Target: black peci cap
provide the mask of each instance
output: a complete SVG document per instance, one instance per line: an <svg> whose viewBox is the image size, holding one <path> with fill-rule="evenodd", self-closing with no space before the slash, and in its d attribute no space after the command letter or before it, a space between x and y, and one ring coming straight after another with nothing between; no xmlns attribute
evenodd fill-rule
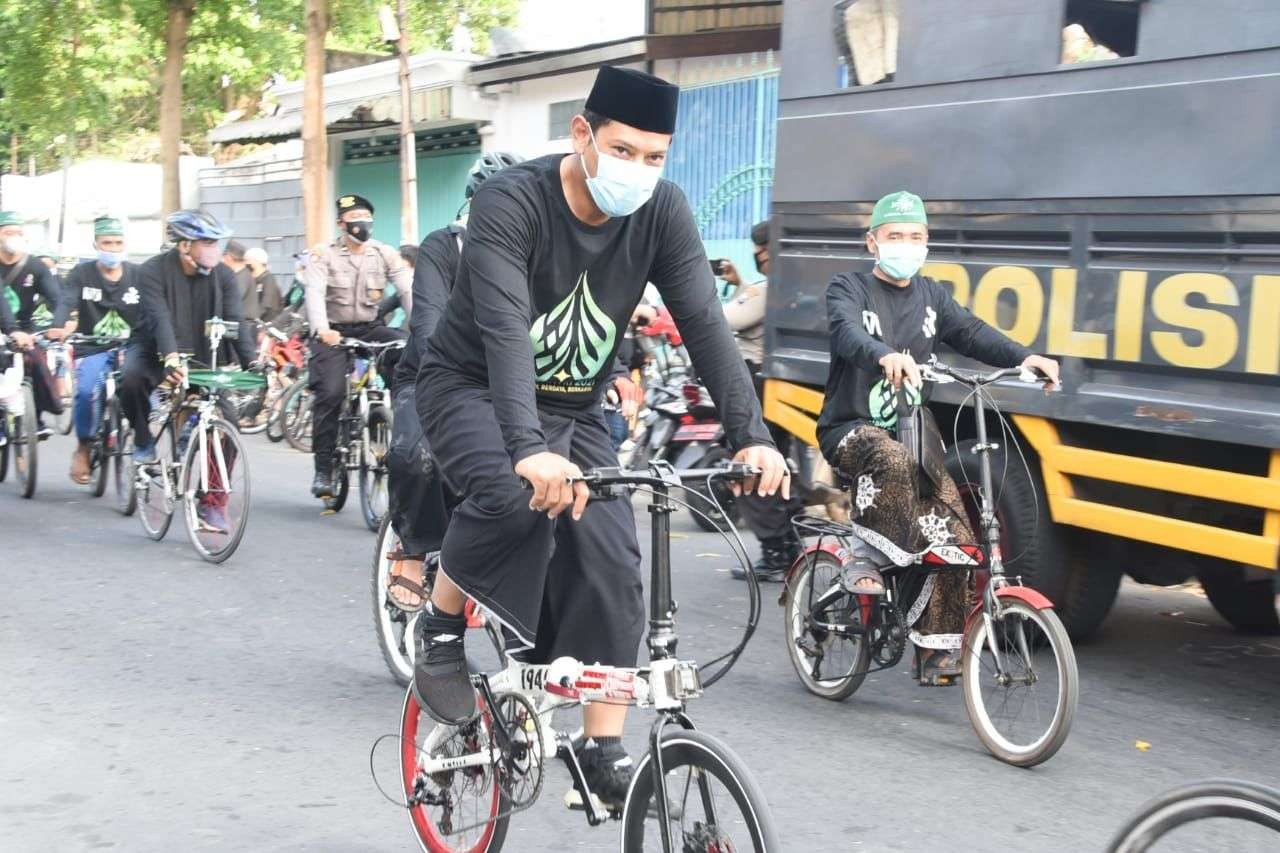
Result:
<svg viewBox="0 0 1280 853"><path fill-rule="evenodd" d="M605 117L645 131L667 134L674 134L678 109L679 88L660 78L637 70L602 65L585 104L585 109Z"/></svg>
<svg viewBox="0 0 1280 853"><path fill-rule="evenodd" d="M352 194L340 196L337 200L337 212L338 216L355 209L363 209L368 211L371 215L375 212L372 203L362 196Z"/></svg>

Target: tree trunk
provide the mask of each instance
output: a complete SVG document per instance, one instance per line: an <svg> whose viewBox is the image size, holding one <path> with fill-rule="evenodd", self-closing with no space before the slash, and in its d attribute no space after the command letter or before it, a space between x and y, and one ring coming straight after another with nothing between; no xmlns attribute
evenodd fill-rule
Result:
<svg viewBox="0 0 1280 853"><path fill-rule="evenodd" d="M327 223L332 218L325 215L328 191L326 126L324 116L325 35L328 23L327 6L329 0L306 0L305 11L304 93L303 100L303 158L302 181L306 247L324 242L330 230Z"/></svg>
<svg viewBox="0 0 1280 853"><path fill-rule="evenodd" d="M159 117L160 151L162 170L162 213L166 215L181 207L181 190L179 170L180 147L182 130L182 73L190 23L195 9L195 0L168 0L167 7L168 16L165 31L165 59L162 77Z"/></svg>
<svg viewBox="0 0 1280 853"><path fill-rule="evenodd" d="M398 44L401 117L401 231L400 244L418 244L416 143L411 106L411 85L408 61L408 18L405 0L398 0L398 26L400 34Z"/></svg>

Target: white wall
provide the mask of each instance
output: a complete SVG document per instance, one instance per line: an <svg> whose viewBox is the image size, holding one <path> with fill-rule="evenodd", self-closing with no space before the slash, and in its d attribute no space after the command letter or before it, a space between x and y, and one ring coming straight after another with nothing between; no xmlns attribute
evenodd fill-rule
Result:
<svg viewBox="0 0 1280 853"><path fill-rule="evenodd" d="M678 86L686 87L710 84L757 74L780 68L780 57L774 50L764 52L708 57L694 57L679 59L659 60L654 63L654 74Z"/></svg>
<svg viewBox="0 0 1280 853"><path fill-rule="evenodd" d="M126 219L126 243L129 254L135 257L159 252L163 236L160 224L162 170L160 165L106 160L90 160L74 164L70 170L67 198L67 224L64 235L64 254L79 257L90 257L93 252L92 222L98 215L109 213ZM32 248L56 252L62 189L62 170L32 177L8 174L0 178L0 195L5 209L17 212L27 220L26 233ZM197 172L214 164L212 158L185 156L180 161L181 202L185 208L198 204Z"/></svg>
<svg viewBox="0 0 1280 853"><path fill-rule="evenodd" d="M552 103L586 98L596 75L596 70L583 71L517 82L509 85L510 91L488 96L496 99L493 123L482 130L484 151L506 151L516 153L527 158L570 150L569 139L549 140L549 108ZM626 66L643 70L642 62Z"/></svg>

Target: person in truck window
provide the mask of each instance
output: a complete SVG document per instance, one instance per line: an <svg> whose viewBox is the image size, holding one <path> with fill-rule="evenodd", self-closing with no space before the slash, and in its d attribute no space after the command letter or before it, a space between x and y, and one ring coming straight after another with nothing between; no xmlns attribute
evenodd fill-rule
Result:
<svg viewBox="0 0 1280 853"><path fill-rule="evenodd" d="M764 427L749 375L732 340L691 210L680 189L660 177L675 126L678 87L637 70L602 67L582 113L571 119L572 154L554 154L509 167L485 181L473 198L460 264L447 305L422 354L415 404L448 488L461 497L444 535L437 578L417 625L413 694L438 721L457 723L477 711L464 653L466 597L485 605L535 663L565 655L606 665L635 666L645 621L639 545L629 500L589 502L582 469L617 465L599 402L612 380L617 346L648 280L658 287L717 406L737 460L760 468L759 492L787 491L786 467ZM584 743L578 755L589 787L608 806L621 804L630 785L631 765L620 740L627 708L603 703L584 707Z"/></svg>
<svg viewBox="0 0 1280 853"><path fill-rule="evenodd" d="M838 273L827 290L830 361L824 404L816 427L821 451L830 464L851 482L856 522L886 546L916 553L935 543L976 541L956 486L944 470L927 470L928 487L921 490L917 469L906 448L895 439L900 394L913 403L921 400L922 382L918 365L928 361L939 341L970 358L996 366L1038 369L1056 384L1060 375L1057 362L1029 351L957 304L943 284L918 274L927 255L928 227L924 201L908 191L886 194L875 204L865 241L876 262L870 272ZM968 595L960 572L934 574L933 590L917 628L921 640L915 652L921 684L951 684L959 673L958 651ZM883 582L873 555L861 550L847 569L847 580L869 595L884 594Z"/></svg>

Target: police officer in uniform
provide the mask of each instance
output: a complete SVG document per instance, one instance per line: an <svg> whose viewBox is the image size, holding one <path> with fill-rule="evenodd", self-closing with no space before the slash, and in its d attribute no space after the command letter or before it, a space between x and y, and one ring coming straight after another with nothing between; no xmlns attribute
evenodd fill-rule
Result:
<svg viewBox="0 0 1280 853"><path fill-rule="evenodd" d="M378 316L378 306L390 283L402 295L401 302L407 313L411 307L412 271L393 247L372 238L374 205L359 195L342 195L337 202L339 238L311 256L305 272L307 317L313 334L309 370L311 390L313 394L313 442L315 473L311 489L314 497L331 497L333 490L331 470L348 365L348 352L335 346L345 337L378 343L406 338L405 331L388 327ZM389 386L396 360L394 351L383 360L383 377Z"/></svg>

